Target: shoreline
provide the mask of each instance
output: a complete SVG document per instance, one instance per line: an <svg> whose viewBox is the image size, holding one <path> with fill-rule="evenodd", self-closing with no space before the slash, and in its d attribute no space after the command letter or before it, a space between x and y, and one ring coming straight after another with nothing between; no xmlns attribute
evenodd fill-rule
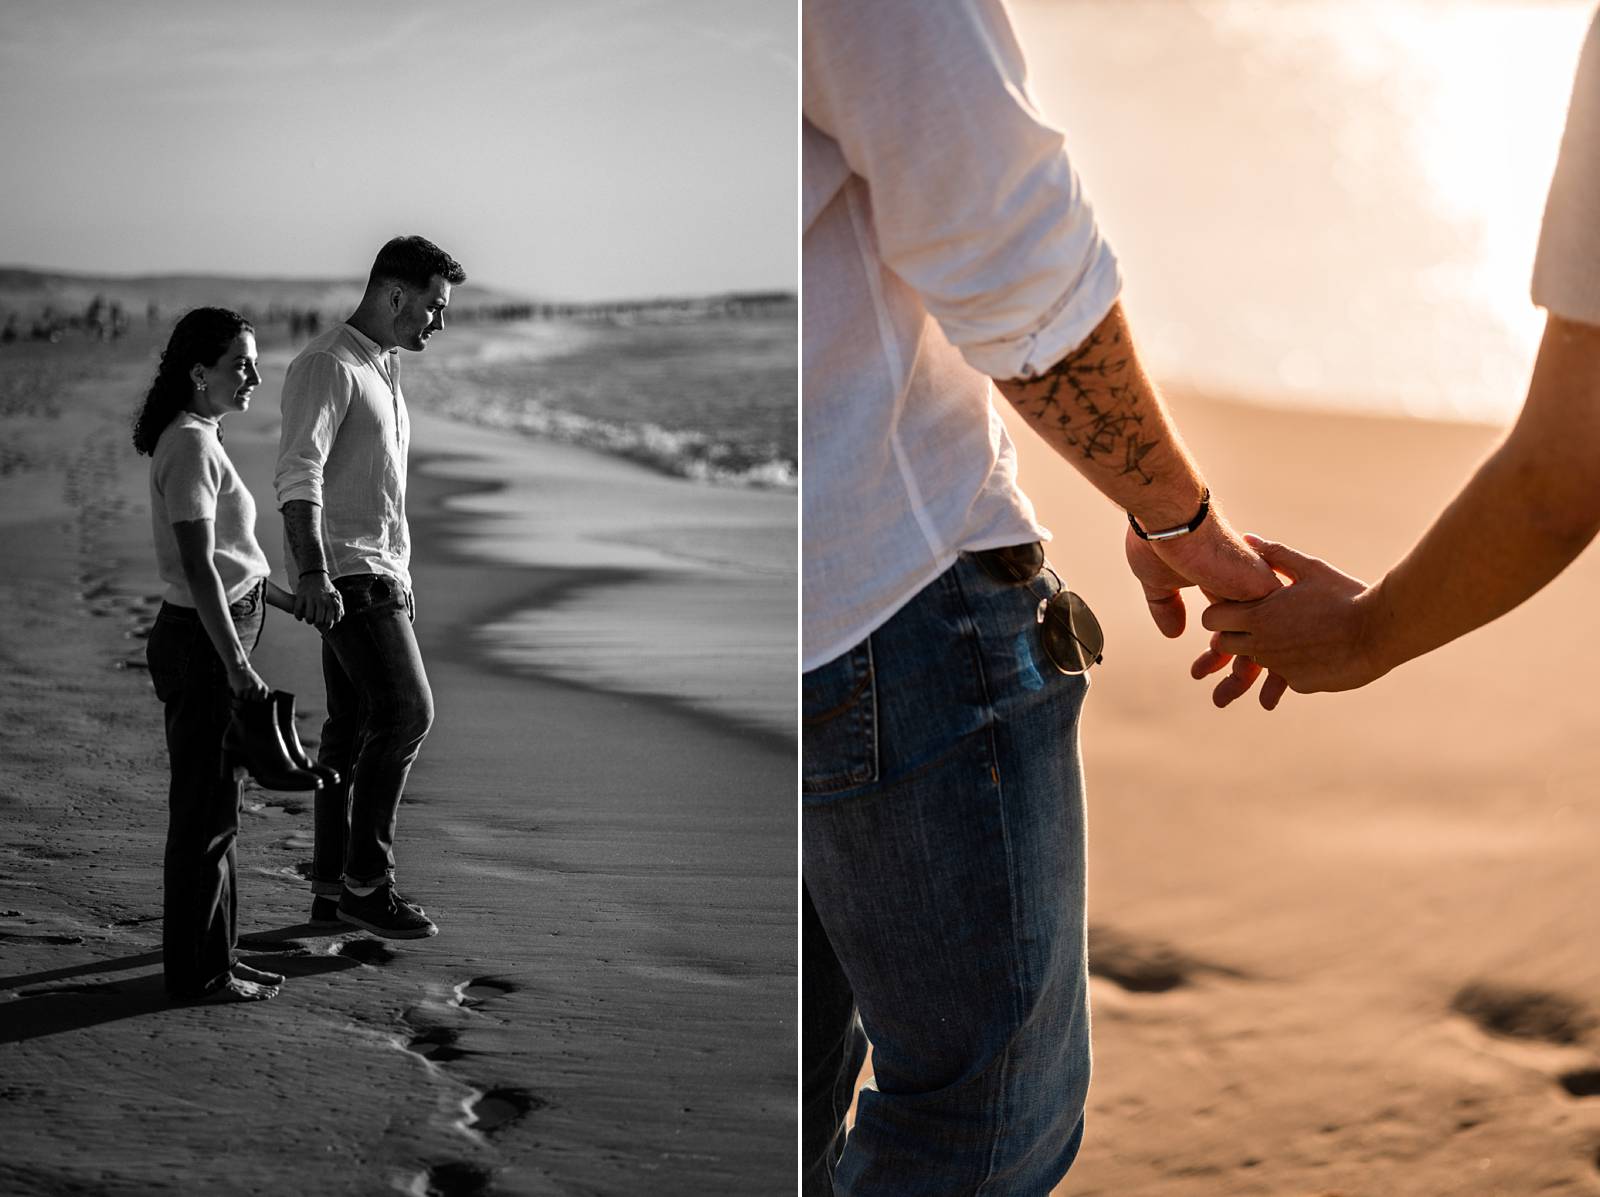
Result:
<svg viewBox="0 0 1600 1197"><path fill-rule="evenodd" d="M516 562L489 551L461 546L474 540L474 530L482 531L484 513L506 508L510 483L502 478L466 477L451 472L450 466L473 468L484 460L469 453L424 451L413 455L411 489L428 511L416 524L428 523L434 540L431 551L444 558L499 568L526 577L527 591L483 608L471 623L458 625L449 643L453 651L473 654L483 667L589 693L607 694L656 705L698 719L724 731L754 738L776 751L796 751L792 719L784 726L782 712L775 718L755 719L671 693L573 676L567 671L512 657L505 649L487 643L490 629L514 623L521 617L603 589L651 584L661 573L636 564L621 566ZM469 500L474 511L465 513L454 500Z"/></svg>
<svg viewBox="0 0 1600 1197"><path fill-rule="evenodd" d="M556 573L477 560L469 551L492 533L436 554L439 539L483 524L446 483L420 477L413 508L420 635L439 715L411 778L396 847L404 882L442 925L437 939L397 944L305 927L310 818L305 796L246 791L240 841L241 928L253 963L291 976L278 1000L251 1007L169 1007L161 998L158 947L166 766L158 708L141 669L116 667L143 655L131 634L154 609L144 463L126 448L126 426L148 363L126 346L101 375L64 393L54 415L9 422L20 464L0 476L0 543L17 563L0 588L19 616L0 636L0 661L17 681L0 702L0 934L7 956L0 988L0 1064L8 1078L0 1188L38 1194L91 1183L104 1192L254 1192L301 1181L324 1193L626 1191L745 1192L750 1178L789 1173L794 1123L793 837L792 754L659 704L495 668L471 642L469 625L484 605L541 603ZM275 612L255 658L268 683L299 693L303 739L315 742L321 691L315 634ZM264 512L257 532L274 563L281 558L269 503L276 407L269 395L228 424L228 448ZM191 1113L196 1102L244 1130L230 1156L218 1159Z"/></svg>

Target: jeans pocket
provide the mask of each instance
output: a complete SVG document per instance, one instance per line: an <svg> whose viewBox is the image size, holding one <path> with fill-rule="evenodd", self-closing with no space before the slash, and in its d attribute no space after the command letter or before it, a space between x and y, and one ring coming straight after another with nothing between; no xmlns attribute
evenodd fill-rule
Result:
<svg viewBox="0 0 1600 1197"><path fill-rule="evenodd" d="M833 794L877 780L879 768L878 761L876 691L870 638L833 660L802 675L802 792L811 796Z"/></svg>
<svg viewBox="0 0 1600 1197"><path fill-rule="evenodd" d="M354 574L337 578L334 583L343 600L346 617L389 611L410 612L409 592L397 581L380 574Z"/></svg>

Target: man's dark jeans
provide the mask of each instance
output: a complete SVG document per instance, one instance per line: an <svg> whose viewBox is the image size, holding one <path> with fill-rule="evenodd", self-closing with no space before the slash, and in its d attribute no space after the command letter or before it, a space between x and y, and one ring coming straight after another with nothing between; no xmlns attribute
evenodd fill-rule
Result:
<svg viewBox="0 0 1600 1197"><path fill-rule="evenodd" d="M1085 925L1085 821L1077 726L1089 679L1059 674L1041 652L1035 609L1055 588L1044 574L1027 584L1000 585L965 555L861 644L803 676L802 780L804 1137L806 1194L1031 1197L1047 1193L1067 1171L1081 1142L1090 1064ZM849 1140L842 1128L864 1052L863 1031L872 1044L876 1087L861 1092Z"/></svg>
<svg viewBox="0 0 1600 1197"><path fill-rule="evenodd" d="M165 728L171 766L168 827L163 870L163 961L166 992L175 997L197 997L225 982L231 968L237 933L236 846L243 775L223 753L223 740L231 715L231 696L225 669L194 609L163 603L147 643L147 659L156 693L165 706ZM241 643L249 653L259 638L264 611L259 588L229 608Z"/></svg>
<svg viewBox="0 0 1600 1197"><path fill-rule="evenodd" d="M376 574L355 574L334 580L344 602L344 617L323 635L322 661L328 708L318 755L319 762L340 772L341 784L319 790L315 798L313 892L337 896L343 885L377 885L394 878L393 844L398 811L409 770L433 721L432 697L412 627L414 605L409 591L395 579Z"/></svg>

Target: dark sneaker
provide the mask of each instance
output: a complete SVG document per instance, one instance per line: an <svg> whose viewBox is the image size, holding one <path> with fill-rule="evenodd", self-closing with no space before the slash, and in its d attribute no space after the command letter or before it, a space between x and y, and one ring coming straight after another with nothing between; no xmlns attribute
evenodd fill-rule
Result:
<svg viewBox="0 0 1600 1197"><path fill-rule="evenodd" d="M400 905L409 908L418 914L425 917L426 913L425 909L418 903L401 894L391 883L390 888L395 901Z"/></svg>
<svg viewBox="0 0 1600 1197"><path fill-rule="evenodd" d="M340 921L369 931L383 938L410 939L430 937L437 933L437 926L416 907L398 900L391 885L385 884L363 898L346 889L338 901L337 916Z"/></svg>
<svg viewBox="0 0 1600 1197"><path fill-rule="evenodd" d="M342 924L338 914L339 898L325 895L314 895L309 920L311 926L337 926Z"/></svg>

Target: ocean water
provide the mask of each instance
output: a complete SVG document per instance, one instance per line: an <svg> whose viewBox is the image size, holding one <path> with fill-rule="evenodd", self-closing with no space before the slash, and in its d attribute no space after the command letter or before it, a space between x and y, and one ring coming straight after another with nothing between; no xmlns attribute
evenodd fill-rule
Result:
<svg viewBox="0 0 1600 1197"><path fill-rule="evenodd" d="M414 459L433 458L423 469L438 476L502 484L452 497L451 510L478 516L462 549L497 560L570 572L565 585L475 631L479 647L504 665L594 688L661 699L751 733L792 739L795 723L797 388L796 308L792 303L762 316L677 315L618 322L586 318L489 323L451 322L423 354L405 356L403 385L415 420ZM594 452L536 451L543 440L577 446Z"/></svg>
<svg viewBox="0 0 1600 1197"><path fill-rule="evenodd" d="M792 489L797 481L797 306L787 303L763 315L531 320L500 324L455 323L431 343L425 359L406 374L407 400L429 410L467 422L582 446L637 461L661 472L720 486Z"/></svg>
<svg viewBox="0 0 1600 1197"><path fill-rule="evenodd" d="M1504 423L1520 406L1544 319L1528 296L1539 222L1561 135L1576 61L1595 4L1589 0L1021 0L1011 7L1030 66L1030 89L1045 113L1067 132L1070 153L1125 273L1124 297L1138 341L1158 377L1253 401Z"/></svg>

